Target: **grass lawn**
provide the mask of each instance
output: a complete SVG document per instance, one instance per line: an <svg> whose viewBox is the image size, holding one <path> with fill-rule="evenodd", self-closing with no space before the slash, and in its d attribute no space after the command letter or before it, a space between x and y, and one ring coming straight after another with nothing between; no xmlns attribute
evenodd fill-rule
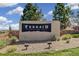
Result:
<svg viewBox="0 0 79 59"><path fill-rule="evenodd" d="M79 56L79 48L73 48L71 49L67 49L60 51L53 51L47 52L35 53L12 53L14 52L10 53L6 53L4 54L0 53L0 56Z"/></svg>

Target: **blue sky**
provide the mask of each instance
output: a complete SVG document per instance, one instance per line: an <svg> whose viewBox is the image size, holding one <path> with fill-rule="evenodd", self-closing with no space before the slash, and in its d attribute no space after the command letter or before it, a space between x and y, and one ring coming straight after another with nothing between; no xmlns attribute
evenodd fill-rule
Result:
<svg viewBox="0 0 79 59"><path fill-rule="evenodd" d="M25 5L27 4L25 3L0 3L0 30L3 30L8 29L9 25L13 28L11 29L19 29L19 23L22 13L23 10ZM54 3L39 3L36 5L40 8L38 9L42 9L41 10L44 15L43 19L44 18L48 20L47 21L53 20L52 19L52 11L53 11L56 4ZM73 7L71 8L73 9L78 9L78 4L66 4Z"/></svg>
<svg viewBox="0 0 79 59"><path fill-rule="evenodd" d="M23 7L27 4L23 3L19 3L13 6L8 7L10 6L7 7L0 7L0 16L3 16L8 18L9 19L14 20L12 21L17 22L19 19L20 21L20 14L19 13L10 15L7 15L6 13L12 10L17 8L18 7L25 8ZM49 11L52 11L55 5L56 4L45 3L47 4L43 3L45 4L41 3L40 5L40 3L36 5L40 8L38 9L41 9L43 14L46 15L44 14L48 14ZM49 15L46 17L45 18L50 20L51 19L53 18L51 17L49 17Z"/></svg>
<svg viewBox="0 0 79 59"><path fill-rule="evenodd" d="M8 29L8 26L11 25L11 28L12 26L14 30L16 26L14 25L17 25L17 27L20 20L22 13L23 10L25 5L27 4L25 3L17 3L15 4L11 3L13 4L10 3L8 4L0 4L0 30L4 29ZM40 8L38 9L42 9L41 10L44 15L44 17L42 17L50 21L51 19L52 21L52 11L54 8L55 4L51 3L53 4L49 3L39 3L36 5ZM2 19L3 19L3 20L2 21ZM13 26L14 26L15 27L13 27Z"/></svg>

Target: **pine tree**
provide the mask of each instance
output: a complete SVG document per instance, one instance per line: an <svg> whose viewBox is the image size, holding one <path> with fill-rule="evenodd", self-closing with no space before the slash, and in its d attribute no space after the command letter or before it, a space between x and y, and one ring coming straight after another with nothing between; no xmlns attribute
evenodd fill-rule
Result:
<svg viewBox="0 0 79 59"><path fill-rule="evenodd" d="M23 11L23 14L21 18L22 21L36 21L41 19L43 15L42 16L41 9L40 11L36 4L28 3L27 3Z"/></svg>
<svg viewBox="0 0 79 59"><path fill-rule="evenodd" d="M62 23L60 23L61 25L61 29L63 29L67 27L68 26L70 13L71 11L70 12L70 7L67 6L66 8L64 3L57 3L53 12L53 17L54 19L52 20L58 20Z"/></svg>

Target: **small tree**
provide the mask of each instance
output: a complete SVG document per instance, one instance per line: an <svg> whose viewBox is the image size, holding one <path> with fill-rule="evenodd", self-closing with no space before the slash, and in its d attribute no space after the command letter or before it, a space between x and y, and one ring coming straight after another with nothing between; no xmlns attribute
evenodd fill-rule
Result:
<svg viewBox="0 0 79 59"><path fill-rule="evenodd" d="M27 3L23 11L23 14L21 18L22 21L36 21L41 19L43 15L42 16L41 9L40 11L36 4L28 3Z"/></svg>
<svg viewBox="0 0 79 59"><path fill-rule="evenodd" d="M53 16L54 20L59 20L61 23L61 29L62 29L66 28L69 22L70 9L71 8L67 6L66 8L64 3L57 3L53 12Z"/></svg>
<svg viewBox="0 0 79 59"><path fill-rule="evenodd" d="M12 35L11 33L12 29L11 31L11 26L9 26L9 35L8 33L9 37L10 39Z"/></svg>

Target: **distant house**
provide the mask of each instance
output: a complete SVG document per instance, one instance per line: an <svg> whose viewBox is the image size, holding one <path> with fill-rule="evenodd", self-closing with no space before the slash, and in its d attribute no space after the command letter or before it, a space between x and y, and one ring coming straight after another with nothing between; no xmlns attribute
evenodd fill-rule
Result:
<svg viewBox="0 0 79 59"><path fill-rule="evenodd" d="M79 31L79 26L75 26L71 27L68 27L62 31L61 32L60 34L62 35L65 34L70 34L77 33L78 35Z"/></svg>
<svg viewBox="0 0 79 59"><path fill-rule="evenodd" d="M67 27L67 28L61 31L60 34L61 35L65 34L69 34L74 33L74 29L71 27Z"/></svg>
<svg viewBox="0 0 79 59"><path fill-rule="evenodd" d="M79 26L75 26L73 27L74 31L79 32Z"/></svg>

